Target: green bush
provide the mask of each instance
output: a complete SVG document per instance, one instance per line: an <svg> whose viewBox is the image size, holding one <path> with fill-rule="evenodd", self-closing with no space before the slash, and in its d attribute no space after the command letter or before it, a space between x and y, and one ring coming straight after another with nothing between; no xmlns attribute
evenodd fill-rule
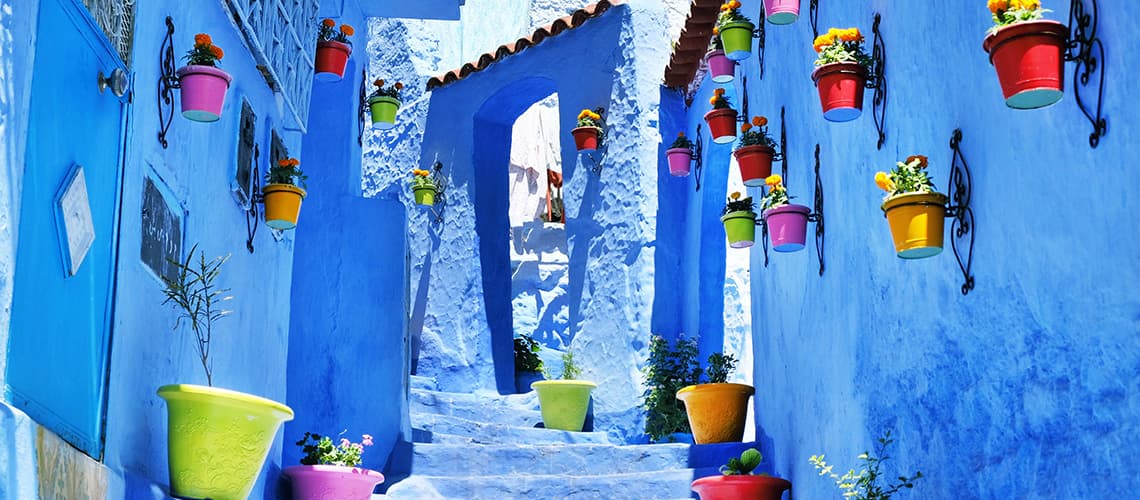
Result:
<svg viewBox="0 0 1140 500"><path fill-rule="evenodd" d="M654 335L650 342L650 354L648 363L644 369L646 384L642 407L646 412L645 432L654 441L660 441L675 433L691 433L684 404L676 399L676 392L686 386L699 384L702 372L698 359L699 351L696 338L686 339L682 334L672 346L662 337Z"/></svg>
<svg viewBox="0 0 1140 500"><path fill-rule="evenodd" d="M543 361L537 354L541 349L541 344L531 337L526 335L522 335L514 339L514 351L515 369L516 373L531 372L539 372L543 371Z"/></svg>

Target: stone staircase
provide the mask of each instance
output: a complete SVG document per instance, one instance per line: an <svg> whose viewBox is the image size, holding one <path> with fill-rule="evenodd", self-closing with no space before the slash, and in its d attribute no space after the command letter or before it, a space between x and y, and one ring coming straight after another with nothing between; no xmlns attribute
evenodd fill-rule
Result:
<svg viewBox="0 0 1140 500"><path fill-rule="evenodd" d="M461 394L438 391L432 379L413 376L409 402L413 432L410 476L390 482L386 494L374 498L409 499L672 499L692 498L689 483L696 478L719 473L718 467L753 443L735 443L693 446L682 444L624 445L602 432L568 432L535 427L542 421L536 393L503 396L495 393Z"/></svg>

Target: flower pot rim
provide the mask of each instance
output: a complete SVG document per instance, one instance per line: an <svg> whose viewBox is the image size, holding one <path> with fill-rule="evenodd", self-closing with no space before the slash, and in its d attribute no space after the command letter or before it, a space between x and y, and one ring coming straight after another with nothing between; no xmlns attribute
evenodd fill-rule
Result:
<svg viewBox="0 0 1140 500"><path fill-rule="evenodd" d="M273 192L283 192L281 191L289 192L300 195L304 199L307 195L307 191L295 185L282 183L269 183L262 187L262 193L267 194Z"/></svg>
<svg viewBox="0 0 1140 500"><path fill-rule="evenodd" d="M772 214L778 214L792 212L800 213L806 215L810 214L811 210L809 207L802 205L789 203L765 210L762 215L765 219Z"/></svg>
<svg viewBox="0 0 1140 500"><path fill-rule="evenodd" d="M708 476L694 480L691 484L693 486L712 483L767 483L772 485L781 487L783 490L790 489L792 485L788 480L778 477L766 475L715 475L713 476Z"/></svg>
<svg viewBox="0 0 1140 500"><path fill-rule="evenodd" d="M667 155L675 154L679 154L683 152L691 156L693 151L689 148L683 148L671 148L666 151Z"/></svg>
<svg viewBox="0 0 1140 500"><path fill-rule="evenodd" d="M737 115L738 113L735 109L731 108L722 108L718 109L713 109L707 112L703 117L707 120L711 117L723 115L728 114Z"/></svg>
<svg viewBox="0 0 1140 500"><path fill-rule="evenodd" d="M386 102L394 104L399 107L402 103L400 99L388 96L373 96L368 99L368 104L371 105L375 103Z"/></svg>
<svg viewBox="0 0 1140 500"><path fill-rule="evenodd" d="M532 382L531 387L536 390L538 387L551 386L572 386L596 388L597 384L591 381L583 380L558 380L543 380Z"/></svg>
<svg viewBox="0 0 1140 500"><path fill-rule="evenodd" d="M165 400L178 399L219 399L243 405L265 407L282 417L284 421L292 420L294 416L293 410L286 405L266 398L234 390L191 384L168 384L158 388L157 394Z"/></svg>
<svg viewBox="0 0 1140 500"><path fill-rule="evenodd" d="M905 193L892 196L883 201L881 208L885 215L890 210L904 206L915 205L928 205L939 206L944 208L949 199L947 195L939 192L927 192L925 193Z"/></svg>
<svg viewBox="0 0 1140 500"><path fill-rule="evenodd" d="M704 57L706 61L713 57L721 56L721 57L725 56L725 51L722 49L717 49L713 50L707 51Z"/></svg>
<svg viewBox="0 0 1140 500"><path fill-rule="evenodd" d="M741 146L732 151L735 156L738 153L744 153L744 154L756 152L766 152L773 155L775 154L775 149L766 145L761 144L757 145Z"/></svg>
<svg viewBox="0 0 1140 500"><path fill-rule="evenodd" d="M282 470L283 475L290 476L291 472L309 471L342 473L355 474L368 477L379 478L382 482L384 478L382 473L368 468L356 466L347 466L327 464L318 464L316 465L295 465L287 467Z"/></svg>
<svg viewBox="0 0 1140 500"><path fill-rule="evenodd" d="M332 40L318 42L317 47L320 48L331 48L342 51L350 55L352 51L352 46L341 42Z"/></svg>
<svg viewBox="0 0 1140 500"><path fill-rule="evenodd" d="M571 134L576 134L581 131L590 130L594 130L597 134L597 132L601 132L602 129L600 127L592 126L585 126L581 127L576 127L571 130Z"/></svg>
<svg viewBox="0 0 1140 500"><path fill-rule="evenodd" d="M180 79L188 75L199 74L209 75L224 79L228 86L232 81L231 75L217 67L206 65L187 65L180 68L176 71L176 76Z"/></svg>
<svg viewBox="0 0 1140 500"><path fill-rule="evenodd" d="M835 73L844 73L856 75L864 79L868 78L870 74L869 68L857 62L837 62L826 64L819 66L812 72L811 77L814 83L818 83L819 79L828 74Z"/></svg>
<svg viewBox="0 0 1140 500"><path fill-rule="evenodd" d="M413 191L427 190L431 190L431 191L435 192L438 190L434 187L426 186L413 186Z"/></svg>
<svg viewBox="0 0 1140 500"><path fill-rule="evenodd" d="M755 30L755 24L750 21L736 21L724 24L720 29L721 34L724 30L738 28L748 27L749 31Z"/></svg>
<svg viewBox="0 0 1140 500"><path fill-rule="evenodd" d="M992 56L993 51L1002 44L1018 37L1031 35L1054 36L1063 42L1068 36L1068 27L1056 20L1044 19L1019 22L1002 27L987 34L983 41L983 49Z"/></svg>
<svg viewBox="0 0 1140 500"><path fill-rule="evenodd" d="M730 219L743 218L748 218L754 220L756 219L757 215L754 211L746 210L741 210L739 211L735 211L722 215L720 219L722 223Z"/></svg>
<svg viewBox="0 0 1140 500"><path fill-rule="evenodd" d="M676 392L678 399L683 399L682 395L688 395L693 393L709 391L715 391L729 389L735 389L740 390L750 395L756 394L753 386L745 384L735 383L704 383L684 387Z"/></svg>

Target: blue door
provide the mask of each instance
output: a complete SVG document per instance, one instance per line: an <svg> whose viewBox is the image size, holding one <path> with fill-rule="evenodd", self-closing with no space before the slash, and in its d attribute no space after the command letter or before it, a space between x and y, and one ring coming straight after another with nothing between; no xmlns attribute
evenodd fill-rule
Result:
<svg viewBox="0 0 1140 500"><path fill-rule="evenodd" d="M42 0L39 13L25 164L22 184L6 382L9 401L92 457L101 458L103 425L117 235L123 117L126 105L108 89L100 91L99 75L126 68L86 9L76 0Z"/></svg>

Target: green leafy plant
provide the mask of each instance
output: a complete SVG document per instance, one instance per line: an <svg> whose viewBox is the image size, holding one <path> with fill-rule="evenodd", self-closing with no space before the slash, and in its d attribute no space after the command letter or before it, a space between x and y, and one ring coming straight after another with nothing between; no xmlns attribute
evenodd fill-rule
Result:
<svg viewBox="0 0 1140 500"><path fill-rule="evenodd" d="M380 97L390 97L401 101L400 92L405 86L399 81L386 87L384 79L376 79L372 84L377 88L369 95L369 99Z"/></svg>
<svg viewBox="0 0 1140 500"><path fill-rule="evenodd" d="M306 186L307 177L299 167L299 160L291 157L279 160L277 165L271 167L266 174L266 184L286 184L304 187Z"/></svg>
<svg viewBox="0 0 1140 500"><path fill-rule="evenodd" d="M364 447L373 445L373 437L367 434L362 435L362 440L358 443L352 443L349 439L341 437L338 444L334 445L331 437L308 432L306 432L303 438L294 444L302 448L302 452L306 455L299 461L303 465L332 465L354 467L361 463Z"/></svg>
<svg viewBox="0 0 1140 500"><path fill-rule="evenodd" d="M661 441L675 433L691 433L684 404L676 398L677 391L684 387L699 383L702 372L698 359L699 350L696 338L688 339L682 334L671 346L667 340L655 334L650 341L648 362L643 371L646 378L642 407L646 412L645 433L654 441Z"/></svg>
<svg viewBox="0 0 1140 500"><path fill-rule="evenodd" d="M726 205L722 212L722 216L732 212L743 211L754 211L755 205L751 197L745 197L741 199L741 192L733 192L730 196Z"/></svg>
<svg viewBox="0 0 1140 500"><path fill-rule="evenodd" d="M221 308L223 302L231 300L232 296L225 295L230 289L218 287L216 283L221 271L221 267L228 260L229 255L216 257L207 262L204 252L199 253L197 263L194 259L198 247L194 244L184 261L168 260L171 264L177 267L177 274L173 280L162 276L165 287L164 293L166 298L162 304L174 303L180 313L173 328L177 330L185 323L195 335L197 349L207 380L208 385L212 386L212 367L209 359L214 323L232 312Z"/></svg>
<svg viewBox="0 0 1140 500"><path fill-rule="evenodd" d="M720 353L712 353L708 359L708 368L706 372L709 383L726 383L729 377L735 369L737 362L736 358L732 354L727 355Z"/></svg>
<svg viewBox="0 0 1140 500"><path fill-rule="evenodd" d="M678 132L677 137L671 145L669 149L677 149L682 148L689 149L691 152L693 147L693 142L687 138L683 132Z"/></svg>
<svg viewBox="0 0 1140 500"><path fill-rule="evenodd" d="M782 184L782 177L776 173L766 178L765 182L768 187L768 191L762 199L761 204L762 210L767 210L778 207L783 205L787 205L792 197L788 196L786 188Z"/></svg>
<svg viewBox="0 0 1140 500"><path fill-rule="evenodd" d="M816 468L820 476L827 476L834 480L839 489L843 492L843 497L858 500L887 500L903 489L912 489L914 481L923 477L921 472L917 471L909 477L905 476L898 476L898 481L892 484L880 485L879 483L883 478L882 464L891 458L887 455L887 448L894 442L888 429L883 437L879 438L875 453L865 452L857 457L865 463L858 474L853 468L841 476L833 472L833 466L826 462L823 455L813 455L808 461Z"/></svg>
<svg viewBox="0 0 1140 500"><path fill-rule="evenodd" d="M435 182L430 176L431 172L427 170L417 169L413 169L411 182L413 189L422 189L429 188L438 191L438 187Z"/></svg>
<svg viewBox="0 0 1140 500"><path fill-rule="evenodd" d="M224 57L224 52L220 47L213 45L210 35L203 33L195 34L195 43L193 47L184 58L188 65L192 65L217 66L217 62Z"/></svg>
<svg viewBox="0 0 1140 500"><path fill-rule="evenodd" d="M779 155L778 146L775 140L768 134L767 127L768 121L766 117L762 116L756 116L752 120L741 125L741 134L737 148L759 145L767 146L775 151L773 159L779 160Z"/></svg>
<svg viewBox="0 0 1140 500"><path fill-rule="evenodd" d="M903 162L898 162L895 168L890 173L882 172L877 172L875 178L876 184L887 193L887 198L906 193L927 193L935 191L935 187L926 170L928 163L927 157L922 155L912 155Z"/></svg>
<svg viewBox="0 0 1140 500"><path fill-rule="evenodd" d="M514 339L514 355L515 369L516 373L531 372L541 372L543 369L543 361L538 355L542 348L540 343L531 337L525 334Z"/></svg>
<svg viewBox="0 0 1140 500"><path fill-rule="evenodd" d="M992 18L995 26L991 28L991 32L1008 25L1042 19L1044 13L1052 11L1042 8L1040 0L988 0L987 5L992 14Z"/></svg>
<svg viewBox="0 0 1140 500"><path fill-rule="evenodd" d="M719 35L727 24L739 22L751 23L751 20L739 12L742 5L738 0L731 0L721 5L714 29L714 35Z"/></svg>
<svg viewBox="0 0 1140 500"><path fill-rule="evenodd" d="M725 89L719 87L714 90L714 95L710 99L710 103L713 107L713 109L731 109L731 103L729 98L725 97Z"/></svg>
<svg viewBox="0 0 1140 500"><path fill-rule="evenodd" d="M727 464L720 467L720 472L724 475L752 475L752 471L762 462L762 456L760 452L754 448L750 448L743 451L739 458L731 458Z"/></svg>
<svg viewBox="0 0 1140 500"><path fill-rule="evenodd" d="M577 380L581 373L581 369L576 362L574 353L568 346L561 356L562 365L562 373L559 379L564 380ZM554 380L555 378L549 370L549 367L544 366L542 372L545 378L549 380Z"/></svg>
<svg viewBox="0 0 1140 500"><path fill-rule="evenodd" d="M347 38L354 35L354 29L351 25L343 24L337 30L336 23L333 19L326 18L320 23L318 31L318 42L331 41L335 41L351 45L351 41Z"/></svg>
<svg viewBox="0 0 1140 500"><path fill-rule="evenodd" d="M864 37L857 28L840 29L831 27L828 32L820 35L815 40L813 46L818 55L815 65L819 66L834 63L857 63L869 68L872 64L872 60L863 47Z"/></svg>

